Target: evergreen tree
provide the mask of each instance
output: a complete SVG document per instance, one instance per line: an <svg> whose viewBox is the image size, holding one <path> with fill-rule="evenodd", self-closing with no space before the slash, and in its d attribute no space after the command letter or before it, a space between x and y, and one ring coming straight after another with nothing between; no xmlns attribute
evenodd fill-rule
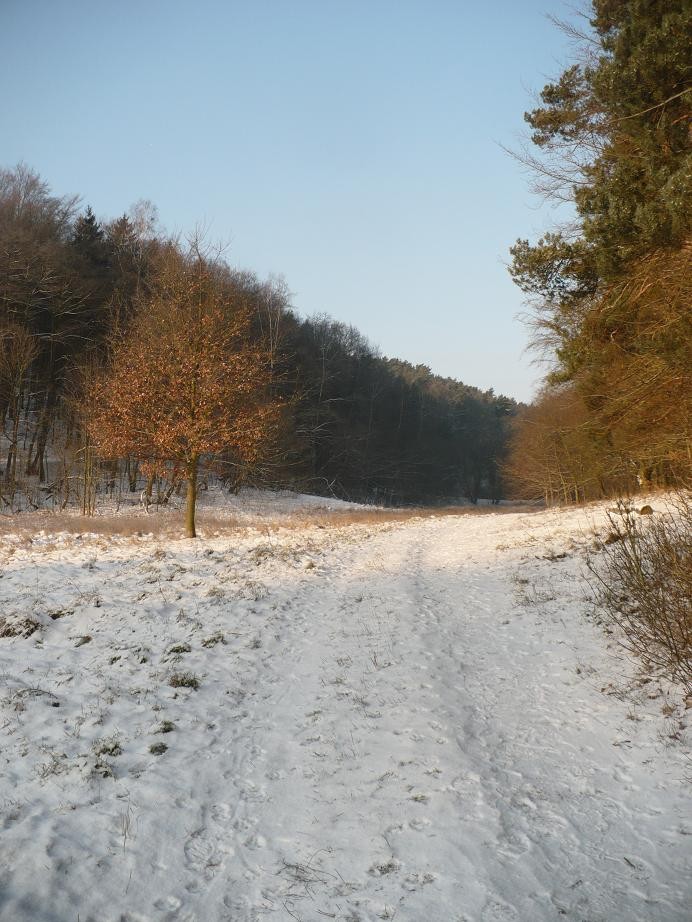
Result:
<svg viewBox="0 0 692 922"><path fill-rule="evenodd" d="M85 213L76 220L72 236L72 244L77 250L95 264L102 264L105 258L104 233L90 206L87 206Z"/></svg>
<svg viewBox="0 0 692 922"><path fill-rule="evenodd" d="M653 437L661 413L651 414L652 401L640 401L632 367L657 368L648 386L666 389L673 386L669 400L678 399L681 384L689 389L690 379L681 381L680 367L692 365L689 336L685 334L683 299L690 286L690 258L684 246L692 231L692 154L689 129L692 7L683 0L592 0L591 30L583 58L542 90L541 105L525 115L540 155L533 160L543 191L573 200L578 220L577 233L551 232L534 244L520 239L512 249L511 275L520 287L537 301L537 341L554 349L556 364L550 383L575 383L604 446L616 444L624 465L664 477L681 472L679 443L689 436L689 413L676 414L678 430L665 440L655 439L658 451L641 456L647 427ZM656 298L641 295L649 286L657 286ZM667 318L676 317L675 336ZM627 284L634 276L640 285ZM671 454L665 444L676 445ZM637 438L627 441L636 429Z"/></svg>

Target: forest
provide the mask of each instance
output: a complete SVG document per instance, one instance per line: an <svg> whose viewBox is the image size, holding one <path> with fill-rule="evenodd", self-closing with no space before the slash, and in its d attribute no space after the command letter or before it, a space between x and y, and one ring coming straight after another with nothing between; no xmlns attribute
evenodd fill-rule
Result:
<svg viewBox="0 0 692 922"><path fill-rule="evenodd" d="M380 505L433 504L508 497L551 504L580 502L651 487L688 486L692 464L690 421L692 413L692 154L690 150L689 7L680 0L635 4L596 0L583 32L572 24L561 24L575 45L574 62L540 92L536 107L524 115L531 134L515 157L532 172L535 192L561 206L568 218L534 242L520 238L511 249L510 275L526 296L532 348L549 369L531 405L435 375L429 367L383 356L357 329L326 314L302 318L293 307L287 282L238 269L201 238L173 239L158 228L155 205L141 200L115 219L99 218L75 196L54 195L48 183L25 163L0 171L0 412L2 419L1 506L81 503L84 512L92 511L98 494L144 491L161 499L212 471L233 491L245 484L284 487Z"/></svg>
<svg viewBox="0 0 692 922"><path fill-rule="evenodd" d="M690 423L692 412L692 183L690 53L692 10L683 0L657 0L645 3L593 0L582 31L572 24L561 24L575 46L574 63L541 91L538 106L525 114L531 137L516 155L534 177L534 192L561 206L569 218L533 243L520 238L512 249L511 276L527 296L534 347L550 366L539 397L518 415L507 469L515 494L557 502L577 502L654 487L689 486L692 457Z"/></svg>
<svg viewBox="0 0 692 922"><path fill-rule="evenodd" d="M0 3L2 63L13 84L3 100L0 216L0 922L690 922L692 746L692 4L687 0L589 0L543 4L570 19L543 18L542 4L378 3L23 3ZM355 315L433 364L456 354L460 379L478 362L484 384L520 380L511 366L513 295L542 380L528 404L387 354L348 322ZM236 236L236 250L187 225L199 215ZM141 189L188 232L171 233ZM521 79L532 74L544 88L528 103ZM529 213L522 178L529 174L537 208ZM288 274L261 276L260 264Z"/></svg>
<svg viewBox="0 0 692 922"><path fill-rule="evenodd" d="M187 479L189 431L179 433L186 446L144 437L142 422L166 427L191 382L197 381L197 398L207 388L208 431L194 458L202 479L210 472L234 491L244 484L289 488L384 505L498 499L503 495L501 472L517 402L432 373L429 368L382 356L355 328L324 315L301 318L292 307L287 284L281 279L260 280L251 272L232 268L222 254L198 240L171 239L157 229L156 208L142 201L114 220L100 220L74 196L55 196L47 182L26 164L0 171L0 411L4 427L0 494L3 507L80 504L84 513L93 511L98 495L145 491L164 501ZM114 391L115 360L130 348L129 363ZM261 433L252 427L263 411L268 423ZM148 392L138 392L146 370L151 380ZM196 297L205 317L190 315ZM161 360L155 384L151 378L154 358ZM199 361L209 363L215 357L204 381Z"/></svg>

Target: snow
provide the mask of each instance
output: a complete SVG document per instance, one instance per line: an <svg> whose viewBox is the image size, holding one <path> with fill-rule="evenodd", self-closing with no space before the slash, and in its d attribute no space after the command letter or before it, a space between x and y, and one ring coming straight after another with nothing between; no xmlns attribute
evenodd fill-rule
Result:
<svg viewBox="0 0 692 922"><path fill-rule="evenodd" d="M237 520L247 524L262 524L268 521L277 522L289 520L295 516L317 512L362 509L361 505L331 497L301 494L286 489L274 491L242 487L236 495L213 487L199 490L198 505L202 513L212 511L221 518ZM139 504L139 493L120 495L117 512L132 512L132 506ZM185 500L173 495L168 506L157 508L157 514L180 511L184 506ZM113 514L114 508L105 498L101 498L99 506L106 514Z"/></svg>
<svg viewBox="0 0 692 922"><path fill-rule="evenodd" d="M0 688L0 918L9 922L227 922L396 919L400 922L548 922L675 922L689 919L692 849L691 768L681 691L637 675L635 665L588 615L583 553L597 532L606 533L605 506L570 511L504 512L349 525L308 519L299 527L281 527L307 503L284 499L272 529L258 524L271 505L246 513L251 526L192 542L151 535L132 537L45 533L36 541L6 535L0 544L0 634Z"/></svg>

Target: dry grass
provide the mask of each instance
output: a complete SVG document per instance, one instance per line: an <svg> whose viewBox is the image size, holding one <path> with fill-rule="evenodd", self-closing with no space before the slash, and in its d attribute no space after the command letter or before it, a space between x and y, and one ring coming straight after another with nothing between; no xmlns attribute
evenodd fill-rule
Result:
<svg viewBox="0 0 692 922"><path fill-rule="evenodd" d="M386 508L369 507L328 510L321 508L310 509L290 514L258 515L245 519L202 508L197 517L198 530L201 537L222 536L250 531L258 528L298 530L313 527L340 527L394 524L419 519L459 516L537 512L537 507L524 504L506 506L465 506ZM141 538L148 537L178 539L184 535L184 512L168 511L147 515L144 511L124 514L86 516L60 512L39 511L0 516L0 537L12 535L29 543L38 534L66 534L75 536L90 535Z"/></svg>
<svg viewBox="0 0 692 922"><path fill-rule="evenodd" d="M145 514L109 515L91 517L60 512L55 513L42 511L38 512L19 513L9 516L0 516L0 536L9 535L17 535L24 538L30 538L41 532L52 534L64 533L74 535L94 534L108 536L140 537L146 535L173 536L179 534L182 526L182 515L149 516Z"/></svg>
<svg viewBox="0 0 692 922"><path fill-rule="evenodd" d="M0 638L21 637L27 638L40 629L41 625L37 620L29 616L12 616L8 617L0 616Z"/></svg>
<svg viewBox="0 0 692 922"><path fill-rule="evenodd" d="M192 672L177 672L172 674L169 678L168 684L174 688L190 688L196 691L200 686L200 681Z"/></svg>
<svg viewBox="0 0 692 922"><path fill-rule="evenodd" d="M409 521L414 519L469 515L476 515L498 511L501 507L446 506L442 507L378 508L365 507L357 509L329 510L320 509L295 516L291 522L287 523L288 527L305 527L316 525L340 527L351 525L363 525L384 524Z"/></svg>

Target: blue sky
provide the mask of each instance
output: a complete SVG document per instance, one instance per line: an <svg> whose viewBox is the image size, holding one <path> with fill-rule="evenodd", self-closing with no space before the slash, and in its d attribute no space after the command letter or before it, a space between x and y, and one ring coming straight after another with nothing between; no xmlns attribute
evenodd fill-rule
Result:
<svg viewBox="0 0 692 922"><path fill-rule="evenodd" d="M0 164L9 167L22 160L38 171L57 193L79 193L101 218L116 217L141 197L153 200L166 230L184 232L203 222L212 238L229 244L228 261L262 275L283 274L302 315L325 312L355 326L386 354L429 365L432 371L527 400L540 373L523 354L527 333L517 319L523 299L507 275L508 248L518 236L533 237L557 218L554 212L531 196L524 171L499 146L516 145L532 95L569 60L570 47L545 14L568 15L570 11L558 0L497 0L483 4L446 0L120 0L0 0Z"/></svg>

